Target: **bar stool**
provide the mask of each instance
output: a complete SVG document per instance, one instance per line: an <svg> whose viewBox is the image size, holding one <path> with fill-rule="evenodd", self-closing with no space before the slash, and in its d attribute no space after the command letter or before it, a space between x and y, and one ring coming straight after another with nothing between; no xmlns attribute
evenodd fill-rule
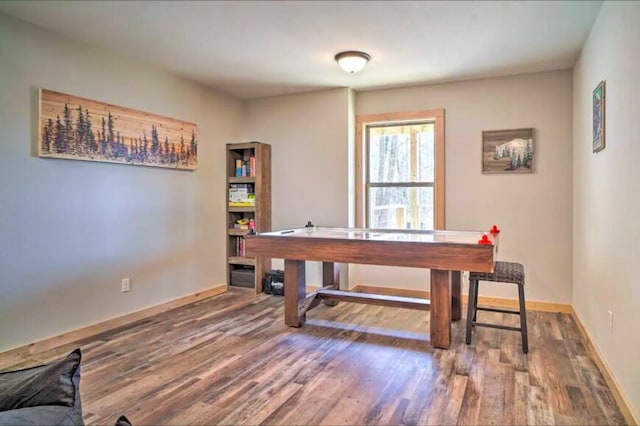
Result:
<svg viewBox="0 0 640 426"><path fill-rule="evenodd" d="M525 278L523 265L519 263L501 261L497 261L493 273L470 272L469 277L470 284L469 290L468 308L466 330L466 343L471 344L471 333L472 327L479 326L506 330L521 331L523 353L528 353L528 340L524 291ZM517 284L519 295L519 311L482 307L477 306L479 285L479 281L487 281ZM478 310L520 315L520 328L496 324L484 323L476 321L477 313Z"/></svg>

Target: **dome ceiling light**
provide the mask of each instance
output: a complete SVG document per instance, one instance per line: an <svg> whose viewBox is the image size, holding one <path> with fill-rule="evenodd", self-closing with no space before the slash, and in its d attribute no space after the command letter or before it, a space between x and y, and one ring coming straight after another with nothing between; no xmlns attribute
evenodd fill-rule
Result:
<svg viewBox="0 0 640 426"><path fill-rule="evenodd" d="M339 66L347 73L354 74L362 70L370 59L370 55L364 52L358 51L345 51L339 53L335 55L335 59Z"/></svg>

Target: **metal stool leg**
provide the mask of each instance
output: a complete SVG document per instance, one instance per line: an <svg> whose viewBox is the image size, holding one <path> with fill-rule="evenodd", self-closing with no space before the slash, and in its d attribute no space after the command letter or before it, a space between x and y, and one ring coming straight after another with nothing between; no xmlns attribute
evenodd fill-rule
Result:
<svg viewBox="0 0 640 426"><path fill-rule="evenodd" d="M524 285L518 285L519 295L520 317L520 321L522 340L522 344L524 354L528 353L528 337L526 315L526 309L524 293Z"/></svg>
<svg viewBox="0 0 640 426"><path fill-rule="evenodd" d="M479 280L474 280L475 282L474 300L473 304L474 308L473 321L475 322L477 319L478 296L479 292Z"/></svg>
<svg viewBox="0 0 640 426"><path fill-rule="evenodd" d="M466 344L471 344L471 334L473 322L475 318L476 312L476 305L475 305L477 298L476 299L477 291L477 280L470 280L468 300L467 325L466 323Z"/></svg>

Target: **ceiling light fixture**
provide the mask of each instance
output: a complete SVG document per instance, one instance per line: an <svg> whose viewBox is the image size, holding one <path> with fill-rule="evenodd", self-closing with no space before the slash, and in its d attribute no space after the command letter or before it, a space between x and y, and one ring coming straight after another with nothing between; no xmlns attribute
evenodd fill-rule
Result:
<svg viewBox="0 0 640 426"><path fill-rule="evenodd" d="M335 59L339 66L346 72L353 74L358 72L362 70L370 59L370 55L364 52L358 51L345 51L339 53L335 55Z"/></svg>

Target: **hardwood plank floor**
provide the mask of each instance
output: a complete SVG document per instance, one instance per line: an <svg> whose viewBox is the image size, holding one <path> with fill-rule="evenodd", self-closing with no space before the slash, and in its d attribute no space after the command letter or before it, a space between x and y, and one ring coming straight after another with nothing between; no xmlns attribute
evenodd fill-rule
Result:
<svg viewBox="0 0 640 426"><path fill-rule="evenodd" d="M453 324L451 350L433 349L429 343L429 313L397 308L341 303L333 307L322 305L307 313L307 325L298 329L284 326L284 299L233 289L227 293L184 306L75 343L33 355L11 367L21 367L51 361L80 346L83 352L81 390L85 421L89 424L111 424L123 413L135 424L328 424L624 424L624 418L594 361L590 357L570 315L528 311L530 354L522 354L520 333L479 327L473 334L473 345L464 345L464 319ZM480 311L479 319L517 326L518 317Z"/></svg>

